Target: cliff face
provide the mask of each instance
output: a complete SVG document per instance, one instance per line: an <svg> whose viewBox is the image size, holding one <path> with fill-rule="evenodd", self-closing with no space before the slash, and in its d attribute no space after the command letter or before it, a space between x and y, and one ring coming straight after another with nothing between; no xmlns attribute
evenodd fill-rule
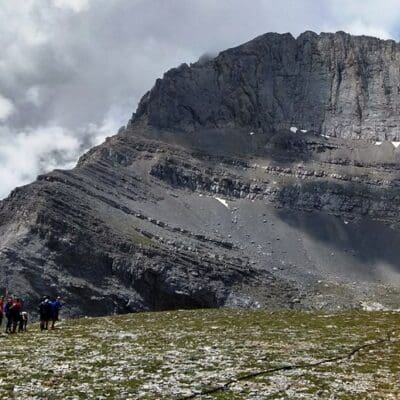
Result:
<svg viewBox="0 0 400 400"><path fill-rule="evenodd" d="M145 118L152 126L172 130L192 131L205 127L210 128L245 127L266 135L292 126L326 135L347 138L362 138L400 140L400 45L392 41L384 41L370 37L357 37L342 33L317 35L311 32L306 32L295 39L289 34L266 34L236 48L227 50L214 59L189 66L185 64L168 72L143 99L139 107L136 119Z"/></svg>
<svg viewBox="0 0 400 400"><path fill-rule="evenodd" d="M343 33L318 35L308 32L295 39L290 35L267 34L209 60L171 70L145 95L127 127L101 145L89 151L72 171L55 171L39 177L33 184L17 189L0 204L0 287L23 296L32 310L42 294L63 295L72 307L66 311L72 315L201 307L333 308L359 307L362 302L376 302L398 308L400 300L400 217L400 155L397 105L399 101L399 44L366 37L354 37Z"/></svg>

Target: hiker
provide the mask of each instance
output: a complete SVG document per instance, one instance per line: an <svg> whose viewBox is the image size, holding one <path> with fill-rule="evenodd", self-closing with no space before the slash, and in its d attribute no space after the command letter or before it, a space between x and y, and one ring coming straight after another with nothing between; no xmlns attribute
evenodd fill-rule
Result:
<svg viewBox="0 0 400 400"><path fill-rule="evenodd" d="M51 318L52 322L51 327L52 330L55 329L55 324L59 319L59 312L62 306L61 298L57 296L56 300L55 300L50 303L51 307Z"/></svg>
<svg viewBox="0 0 400 400"><path fill-rule="evenodd" d="M49 304L49 300L47 296L44 296L40 304L39 304L40 324L40 329L41 331L49 329L48 328L48 324L51 317L51 305Z"/></svg>
<svg viewBox="0 0 400 400"><path fill-rule="evenodd" d="M12 323L13 322L12 318L12 314L11 309L13 305L13 301L12 298L9 298L4 308L4 312L7 319L6 329L5 332L7 333L11 333Z"/></svg>
<svg viewBox="0 0 400 400"><path fill-rule="evenodd" d="M12 325L12 333L16 333L17 327L19 324L21 316L22 306L22 302L20 298L15 298L17 299L13 300L12 305L10 309L11 313Z"/></svg>
<svg viewBox="0 0 400 400"><path fill-rule="evenodd" d="M4 305L5 307L4 301L4 297L3 295L0 299L0 328L1 328L4 315Z"/></svg>
<svg viewBox="0 0 400 400"><path fill-rule="evenodd" d="M18 332L23 332L27 330L28 317L28 313L26 311L22 311L21 314L19 325Z"/></svg>
<svg viewBox="0 0 400 400"><path fill-rule="evenodd" d="M18 299L20 303L20 309L18 319L18 332L22 332L27 330L26 329L28 319L28 315L26 311L24 311L24 304L23 300L19 299Z"/></svg>

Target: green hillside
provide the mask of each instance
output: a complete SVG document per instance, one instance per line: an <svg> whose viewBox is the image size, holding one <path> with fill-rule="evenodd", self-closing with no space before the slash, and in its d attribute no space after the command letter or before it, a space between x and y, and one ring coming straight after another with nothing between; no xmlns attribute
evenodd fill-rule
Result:
<svg viewBox="0 0 400 400"><path fill-rule="evenodd" d="M197 310L156 313L147 313L101 318L89 318L61 322L58 330L40 333L37 325L30 325L29 332L1 337L0 358L0 399L183 399L187 398L218 399L400 399L400 331L400 314L393 312L355 312L335 315L296 312L274 313L261 311Z"/></svg>

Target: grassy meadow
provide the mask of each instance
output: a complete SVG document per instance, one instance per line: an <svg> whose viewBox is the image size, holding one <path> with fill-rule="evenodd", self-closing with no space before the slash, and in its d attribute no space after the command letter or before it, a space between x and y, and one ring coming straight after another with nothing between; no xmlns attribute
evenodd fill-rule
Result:
<svg viewBox="0 0 400 400"><path fill-rule="evenodd" d="M275 312L220 309L145 313L99 318L86 318L59 322L57 330L40 333L37 323L30 325L26 333L10 335L2 334L0 338L0 399L177 399L400 399L400 314L395 312L351 312L339 314L323 314L299 312Z"/></svg>

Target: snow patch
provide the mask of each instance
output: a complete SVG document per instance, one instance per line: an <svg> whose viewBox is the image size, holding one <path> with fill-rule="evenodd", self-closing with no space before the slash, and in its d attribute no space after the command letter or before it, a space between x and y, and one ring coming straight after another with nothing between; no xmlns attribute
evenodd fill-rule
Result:
<svg viewBox="0 0 400 400"><path fill-rule="evenodd" d="M217 197L215 197L215 199L225 206L227 208L229 208L229 206L228 202L224 199Z"/></svg>
<svg viewBox="0 0 400 400"><path fill-rule="evenodd" d="M255 134L255 132L250 132L249 135L251 136Z"/></svg>
<svg viewBox="0 0 400 400"><path fill-rule="evenodd" d="M327 139L331 137L328 135L321 134L321 136Z"/></svg>
<svg viewBox="0 0 400 400"><path fill-rule="evenodd" d="M290 127L290 130L292 133L296 133L298 130L298 128L293 126L294 127Z"/></svg>
<svg viewBox="0 0 400 400"><path fill-rule="evenodd" d="M299 130L303 133L307 133L308 131L304 129Z"/></svg>
<svg viewBox="0 0 400 400"><path fill-rule="evenodd" d="M344 224L348 225L347 224L350 222L345 220L344 220Z"/></svg>
<svg viewBox="0 0 400 400"><path fill-rule="evenodd" d="M266 170L270 167L266 166L265 166L255 163L256 164L252 164L251 167L254 168L260 168Z"/></svg>
<svg viewBox="0 0 400 400"><path fill-rule="evenodd" d="M391 141L391 144L396 148L398 148L400 145L400 141ZM375 141L375 143L373 143L377 146L379 146L384 142L380 141Z"/></svg>

